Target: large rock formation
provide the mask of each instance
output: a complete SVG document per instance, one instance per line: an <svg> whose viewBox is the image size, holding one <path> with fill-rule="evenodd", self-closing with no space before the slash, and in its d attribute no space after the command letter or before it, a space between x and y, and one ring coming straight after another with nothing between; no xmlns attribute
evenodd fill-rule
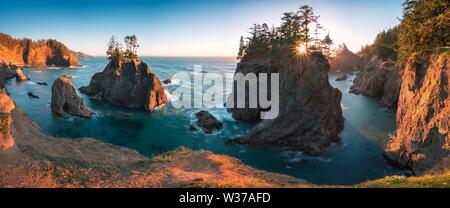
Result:
<svg viewBox="0 0 450 208"><path fill-rule="evenodd" d="M89 95L92 99L106 101L115 105L135 109L143 109L151 112L155 110L155 108L167 102L167 97L164 91L163 85L156 75L152 73L149 67L146 63L135 60L125 59L118 62L116 61L110 62L103 71L94 75L91 80L89 86L80 88L80 91Z"/></svg>
<svg viewBox="0 0 450 208"><path fill-rule="evenodd" d="M333 72L338 72L336 71L343 72L349 72L357 70L357 69L362 67L363 59L356 55L352 52L346 47L343 47L343 48L335 57L330 60L330 67L331 65L330 71Z"/></svg>
<svg viewBox="0 0 450 208"><path fill-rule="evenodd" d="M52 90L51 107L52 111L56 113L57 115L62 116L66 113L77 116L81 117L85 117L87 118L91 117L93 113L85 106L82 98L78 96L74 86L71 81L71 77L67 76L61 76L56 80L55 80L52 86Z"/></svg>
<svg viewBox="0 0 450 208"><path fill-rule="evenodd" d="M282 52L270 50L267 54L250 57L244 57L237 66L236 73L241 73L245 74L252 73L258 74L263 73L279 73L279 91L280 107L278 117L272 120L264 120L257 125L248 135L229 141L232 143L247 144L270 145L278 145L287 147L293 150L299 150L311 155L319 154L326 147L335 142L339 142L338 134L343 128L343 121L341 105L341 92L329 85L328 74L330 66L325 58L320 54L315 54L303 56L299 56L293 59L290 52ZM268 110L260 107L256 108L238 108L229 105L229 111L235 119L242 120L258 120L261 112ZM246 93L246 103L248 104L248 93Z"/></svg>
<svg viewBox="0 0 450 208"><path fill-rule="evenodd" d="M14 141L12 136L11 135L11 124L12 122L11 111L16 108L14 103L7 94L5 90L1 88L0 93L0 151L11 148L14 144Z"/></svg>
<svg viewBox="0 0 450 208"><path fill-rule="evenodd" d="M411 59L405 68L403 73L401 89L397 115L397 122L398 128L395 136L389 143L386 149L386 154L389 159L399 166L411 168L417 174L421 174L439 164L444 168L450 169L450 67L449 63L450 57L448 54L445 55L435 56L430 59L428 66L422 66L416 63Z"/></svg>
<svg viewBox="0 0 450 208"><path fill-rule="evenodd" d="M15 39L10 36L0 32L0 63L12 64L21 65L44 66L79 66L77 55L72 51L68 49L65 45L55 40L47 40L33 41L29 39Z"/></svg>
<svg viewBox="0 0 450 208"><path fill-rule="evenodd" d="M401 76L401 71L395 66L394 62L390 61L383 61L377 57L373 57L371 60L357 76L354 80L354 84L350 87L350 92L356 94L361 94L374 97L377 96L383 96L382 101L383 104L389 107L395 107L397 103L400 90Z"/></svg>

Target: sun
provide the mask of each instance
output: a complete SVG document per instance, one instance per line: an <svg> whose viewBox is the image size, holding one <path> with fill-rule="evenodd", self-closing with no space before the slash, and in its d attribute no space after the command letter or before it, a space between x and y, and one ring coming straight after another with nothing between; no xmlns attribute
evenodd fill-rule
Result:
<svg viewBox="0 0 450 208"><path fill-rule="evenodd" d="M296 48L296 50L299 55L303 55L307 53L307 49L305 44L301 43L302 44L298 44Z"/></svg>

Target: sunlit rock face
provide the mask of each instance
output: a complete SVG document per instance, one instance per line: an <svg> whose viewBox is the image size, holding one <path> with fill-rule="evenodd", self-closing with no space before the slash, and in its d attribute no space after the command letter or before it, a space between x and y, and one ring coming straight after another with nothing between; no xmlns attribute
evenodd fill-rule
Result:
<svg viewBox="0 0 450 208"><path fill-rule="evenodd" d="M401 77L401 71L396 67L394 62L390 61L383 61L379 58L375 56L371 60L364 68L356 77L353 82L354 82L350 89L350 92L356 94L362 94L366 96L376 97L377 96L382 96L382 102L385 106L390 107L395 107L397 104L400 91Z"/></svg>
<svg viewBox="0 0 450 208"><path fill-rule="evenodd" d="M89 118L94 114L85 106L82 98L78 96L74 86L71 81L71 76L61 76L56 80L55 80L52 86L52 91L51 108L53 112L60 116L62 116L66 113L77 116Z"/></svg>
<svg viewBox="0 0 450 208"><path fill-rule="evenodd" d="M438 168L450 169L450 99L449 95L450 89L450 75L449 54L445 55L435 56L431 58L427 66L420 65L412 60L407 64L403 72L401 89L397 115L397 122L398 128L395 136L389 143L386 149L386 156L397 165L403 167L412 169L417 174L421 174L433 168Z"/></svg>
<svg viewBox="0 0 450 208"><path fill-rule="evenodd" d="M293 150L298 150L310 155L318 155L327 147L333 143L340 141L338 134L343 128L343 122L342 111L340 103L342 95L340 91L332 87L329 82L328 74L330 66L327 60L320 54L298 55L293 55L286 51L269 50L268 52L262 54L258 54L243 58L237 67L236 72L245 74L254 73L258 75L261 73L279 73L279 115L274 119L261 121L249 134L237 139L230 140L229 143L279 146L286 147ZM228 111L231 112L233 117L238 120L259 120L261 113L268 110L260 107L256 108L248 108L249 98L246 92L246 108L238 108L235 106L228 106ZM269 97L273 96L269 92Z"/></svg>
<svg viewBox="0 0 450 208"><path fill-rule="evenodd" d="M141 109L152 112L155 108L164 104L168 101L162 84L156 75L152 72L147 64L136 60L127 59L119 62L112 62L107 65L103 72L98 73L93 76L89 85L89 86L80 88L81 92L85 93L95 100L105 101L115 105L135 109Z"/></svg>
<svg viewBox="0 0 450 208"><path fill-rule="evenodd" d="M12 122L11 111L16 108L14 103L11 99L6 93L4 89L0 90L0 151L8 149L14 146L14 140L11 134L11 124Z"/></svg>
<svg viewBox="0 0 450 208"><path fill-rule="evenodd" d="M55 40L47 40L33 41L29 39L15 39L10 36L0 32L0 37L3 44L0 43L0 63L13 64L20 65L43 66L79 66L78 58L76 54L65 46L65 45Z"/></svg>

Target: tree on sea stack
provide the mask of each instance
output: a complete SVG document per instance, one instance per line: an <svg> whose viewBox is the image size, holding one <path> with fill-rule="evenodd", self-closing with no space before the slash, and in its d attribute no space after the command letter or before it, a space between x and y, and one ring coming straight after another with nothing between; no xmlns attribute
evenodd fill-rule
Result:
<svg viewBox="0 0 450 208"><path fill-rule="evenodd" d="M107 59L111 61L112 62L118 61L118 62L122 61L123 58L136 59L138 58L137 54L137 50L139 46L137 43L137 37L134 35L130 36L126 36L124 39L126 49L123 52L122 44L118 42L114 36L115 35L113 35L108 43L108 48L106 53L107 55Z"/></svg>

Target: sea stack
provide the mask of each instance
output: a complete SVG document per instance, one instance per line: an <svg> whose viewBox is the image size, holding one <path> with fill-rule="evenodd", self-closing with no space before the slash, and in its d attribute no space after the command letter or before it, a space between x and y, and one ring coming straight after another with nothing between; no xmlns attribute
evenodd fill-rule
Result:
<svg viewBox="0 0 450 208"><path fill-rule="evenodd" d="M298 55L293 59L293 55L289 49L272 49L263 53L253 54L247 54L237 66L236 73L242 73L245 75L249 73L255 73L258 77L260 73L279 73L279 113L278 117L272 120L262 120L248 135L232 140L228 143L284 146L292 150L298 150L310 155L316 155L321 153L327 146L340 141L338 135L343 128L344 120L342 116L341 101L341 92L330 85L328 78L328 74L330 66L327 60L323 55L318 53ZM235 106L228 106L229 110L234 118L238 120L259 120L261 112L268 110L261 108L238 108ZM245 100L247 107L249 102L248 92ZM233 98L235 87L233 85L233 93L229 98Z"/></svg>
<svg viewBox="0 0 450 208"><path fill-rule="evenodd" d="M344 44L335 57L330 59L330 72L343 72L345 73L354 71L361 67L363 63L363 59L358 56L349 50L345 44Z"/></svg>
<svg viewBox="0 0 450 208"><path fill-rule="evenodd" d="M95 114L89 110L84 104L83 99L77 95L75 88L71 81L71 77L65 75L60 77L52 84L52 90L51 107L52 111L56 113L57 115L62 116L66 113L76 116L88 118Z"/></svg>
<svg viewBox="0 0 450 208"><path fill-rule="evenodd" d="M85 87L80 88L80 91L90 96L91 99L102 101L105 101L114 105L134 109L140 109L152 112L155 108L164 104L167 102L167 97L164 91L163 85L156 75L152 72L147 64L134 58L123 58L120 60L111 61L105 68L103 72L98 73L93 76L89 85Z"/></svg>
<svg viewBox="0 0 450 208"><path fill-rule="evenodd" d="M386 155L388 159L398 166L405 168L411 168L415 174L420 175L431 169L450 169L450 72L450 55L444 53L438 56L434 56L429 60L427 65L417 63L413 58L407 63L403 73L400 95L397 114L397 129L395 137L388 144L386 150Z"/></svg>

